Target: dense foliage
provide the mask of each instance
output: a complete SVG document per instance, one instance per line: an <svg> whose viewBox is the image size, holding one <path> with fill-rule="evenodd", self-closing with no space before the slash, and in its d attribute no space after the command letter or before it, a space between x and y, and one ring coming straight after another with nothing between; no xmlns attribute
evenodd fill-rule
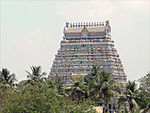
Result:
<svg viewBox="0 0 150 113"><path fill-rule="evenodd" d="M0 112L5 113L92 113L97 112L94 110L94 106L103 106L103 112L106 113L108 109L108 103L112 103L111 102L112 97L115 101L115 108L114 108L117 112L121 112L120 107L126 103L130 106L125 108L124 109L126 113L137 113L141 112L146 113L150 108L150 94L149 89L150 77L150 73L140 79L140 86L141 87L137 88L137 84L133 81L129 81L126 85L123 85L117 81L111 80L110 73L106 72L100 70L98 66L93 66L90 73L84 77L81 76L74 78L72 82L68 84L64 83L61 78L57 77L55 81L48 80L43 76L47 74L41 71L41 66L31 66L31 72L27 71L27 80L20 81L17 85L15 85L16 79L15 74L11 74L7 69L2 69L0 72ZM123 92L120 90L124 89Z"/></svg>
<svg viewBox="0 0 150 113"><path fill-rule="evenodd" d="M78 104L78 105L74 102L61 96L59 96L53 88L48 88L48 85L38 80L37 82L33 81L26 85L24 89L25 90L19 90L15 92L12 92L11 98L9 98L5 104L4 108L2 110L3 113L27 113L31 112L38 113L60 113L64 112L67 113L71 113L69 112L75 113L79 111L82 113L86 111L90 112L88 107L90 104L88 101L83 103L84 104Z"/></svg>

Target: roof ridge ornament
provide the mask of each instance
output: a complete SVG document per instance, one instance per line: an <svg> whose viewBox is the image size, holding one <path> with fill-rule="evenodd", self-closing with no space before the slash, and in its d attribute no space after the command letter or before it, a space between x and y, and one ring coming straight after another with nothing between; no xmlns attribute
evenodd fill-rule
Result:
<svg viewBox="0 0 150 113"><path fill-rule="evenodd" d="M78 22L78 27L80 27L80 22Z"/></svg>
<svg viewBox="0 0 150 113"><path fill-rule="evenodd" d="M106 25L105 26L105 33L106 35L110 35L111 31L111 28L109 24L109 20L105 21Z"/></svg>
<svg viewBox="0 0 150 113"><path fill-rule="evenodd" d="M104 22L107 24L105 25L109 25L109 20L108 20Z"/></svg>
<svg viewBox="0 0 150 113"><path fill-rule="evenodd" d="M66 23L66 27L68 28L69 27L69 23L67 21Z"/></svg>
<svg viewBox="0 0 150 113"><path fill-rule="evenodd" d="M70 29L72 27L72 23L70 23Z"/></svg>
<svg viewBox="0 0 150 113"><path fill-rule="evenodd" d="M75 22L72 23L66 22L66 26L64 27L69 28L74 28L87 27L102 27L106 25L109 25L109 20L108 20L104 22L77 22L79 23Z"/></svg>

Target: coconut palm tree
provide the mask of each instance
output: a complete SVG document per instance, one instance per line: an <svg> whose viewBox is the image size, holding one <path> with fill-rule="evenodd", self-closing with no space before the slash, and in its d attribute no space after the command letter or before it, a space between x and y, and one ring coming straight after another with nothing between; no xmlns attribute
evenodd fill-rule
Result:
<svg viewBox="0 0 150 113"><path fill-rule="evenodd" d="M84 79L88 86L89 93L89 97L94 101L95 101L95 104L102 105L104 106L104 112L108 111L106 110L107 108L107 104L110 103L111 98L114 97L113 99L118 99L116 98L121 92L121 84L111 79L111 74L107 72L103 71L101 71L99 67L95 65L94 65L91 70L91 72L84 78L86 79Z"/></svg>
<svg viewBox="0 0 150 113"><path fill-rule="evenodd" d="M9 72L6 68L2 68L2 70L0 72L0 82L6 85L13 86L15 81L16 81L16 78L14 73L10 74L10 70Z"/></svg>
<svg viewBox="0 0 150 113"><path fill-rule="evenodd" d="M138 87L138 93L136 98L135 99L138 104L138 105L141 111L142 110L144 111L149 110L150 112L150 96L146 89L144 87L140 87L139 89Z"/></svg>
<svg viewBox="0 0 150 113"><path fill-rule="evenodd" d="M125 109L125 113L149 113L150 111L150 106L147 106L147 108L141 110L137 103L134 101L133 105L134 104L133 110L132 108L132 112L130 112L126 107Z"/></svg>
<svg viewBox="0 0 150 113"><path fill-rule="evenodd" d="M84 77L84 80L85 84L89 87L87 88L88 94L92 100L95 100L95 94L96 92L94 90L97 82L97 78L100 71L99 68L99 66L95 65L93 65L89 74L88 75Z"/></svg>
<svg viewBox="0 0 150 113"><path fill-rule="evenodd" d="M99 66L95 65L93 65L90 72L90 78L93 79L98 76L99 72L100 72L100 70Z"/></svg>
<svg viewBox="0 0 150 113"><path fill-rule="evenodd" d="M54 87L59 96L64 95L64 91L63 86L64 88L64 83L61 77L57 76L56 77L56 78L53 85L54 85Z"/></svg>
<svg viewBox="0 0 150 113"><path fill-rule="evenodd" d="M83 99L86 98L87 94L86 89L87 91L87 86L86 86L84 81L83 80L82 76L77 77L79 78L75 78L73 82L64 88L66 93L68 94L68 98L69 98L74 101L77 101L77 103L83 102Z"/></svg>
<svg viewBox="0 0 150 113"><path fill-rule="evenodd" d="M34 80L41 79L45 74L46 76L46 73L41 71L41 66L31 66L30 68L32 72L31 73L28 71L26 71L28 75L27 74L27 79L28 77L30 82L30 80Z"/></svg>
<svg viewBox="0 0 150 113"><path fill-rule="evenodd" d="M101 98L103 97L103 103L104 101L103 106L104 106L103 109L104 113L106 113L107 109L107 106L110 102L111 104L111 98L116 99L117 99L116 97L120 94L118 93L122 93L121 92L120 84L115 81L111 79L110 74L110 73L103 71L101 72L100 72L97 78L94 91L97 92L96 95L96 102Z"/></svg>
<svg viewBox="0 0 150 113"><path fill-rule="evenodd" d="M118 101L118 105L120 106L121 105L125 102L128 102L129 106L129 111L132 112L133 110L133 109L137 103L137 101L138 93L139 93L137 89L136 90L136 85L135 81L131 82L133 81L128 81L128 83L126 85L125 91L123 95L121 96L120 97Z"/></svg>

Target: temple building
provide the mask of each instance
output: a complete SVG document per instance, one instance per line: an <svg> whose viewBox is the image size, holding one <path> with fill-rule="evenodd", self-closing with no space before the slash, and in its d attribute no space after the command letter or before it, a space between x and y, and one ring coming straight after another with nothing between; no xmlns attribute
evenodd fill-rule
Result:
<svg viewBox="0 0 150 113"><path fill-rule="evenodd" d="M92 66L93 65L97 65L101 68L100 69L111 73L111 78L117 80L118 80L123 83L126 83L127 79L127 77L124 71L124 69L118 53L114 46L114 42L111 38L111 28L108 20L104 22L100 22L84 23L66 23L66 25L64 28L64 35L62 40L60 44L60 47L56 55L55 54L55 59L52 66L49 76L50 79L55 79L56 76L61 76L65 83L71 81L73 76L85 76L89 73Z"/></svg>

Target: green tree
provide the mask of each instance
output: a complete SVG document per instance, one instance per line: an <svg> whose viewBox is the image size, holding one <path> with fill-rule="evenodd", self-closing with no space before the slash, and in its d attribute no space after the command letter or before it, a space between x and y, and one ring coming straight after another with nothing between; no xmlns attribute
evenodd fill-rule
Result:
<svg viewBox="0 0 150 113"><path fill-rule="evenodd" d="M91 71L84 79L84 80L88 86L89 96L90 99L95 102L95 105L98 105L102 106L103 104L104 112L105 113L107 110L107 106L110 102L111 104L111 98L112 98L116 101L117 101L117 97L121 91L121 87L122 85L118 82L114 80L112 80L110 76L112 75L109 72L101 71L99 67L95 65L94 65L91 70Z"/></svg>
<svg viewBox="0 0 150 113"><path fill-rule="evenodd" d="M24 93L18 92L15 93L10 97L8 99L5 103L5 105L2 109L1 112L4 113L64 113L78 113L76 112L85 113L93 113L94 111L91 106L91 105L90 101L87 101L81 104L76 104L76 102L70 100L64 97L58 96L54 88L49 88L49 85L48 85L44 83L40 80L35 80L37 81L32 81L25 86L25 91Z"/></svg>
<svg viewBox="0 0 150 113"><path fill-rule="evenodd" d="M26 71L28 75L27 74L27 78L29 78L29 80L34 80L41 79L44 75L45 77L46 73L41 71L41 66L31 66L30 68L32 72L31 73L28 71Z"/></svg>
<svg viewBox="0 0 150 113"><path fill-rule="evenodd" d="M145 90L149 95L150 97L150 71L149 73L139 79L140 87L143 87Z"/></svg>
<svg viewBox="0 0 150 113"><path fill-rule="evenodd" d="M63 95L64 93L64 88L63 90L64 83L62 79L62 78L57 76L54 82L55 87L55 91L56 90L58 94Z"/></svg>
<svg viewBox="0 0 150 113"><path fill-rule="evenodd" d="M99 68L99 66L95 65L93 65L89 74L86 76L84 78L85 85L87 86L87 99L89 96L90 99L94 101L96 98L95 96L97 91L93 91L95 90L95 87L98 81L97 80L98 75L100 71Z"/></svg>
<svg viewBox="0 0 150 113"><path fill-rule="evenodd" d="M68 99L69 98L74 101L77 101L77 103L81 103L85 100L83 99L86 99L88 94L87 93L87 84L86 86L84 80L82 76L78 76L80 77L74 78L75 79L71 82L73 83L71 83L65 87L65 91L68 95Z"/></svg>
<svg viewBox="0 0 150 113"><path fill-rule="evenodd" d="M100 70L99 66L95 65L93 65L91 69L89 74L86 76L85 77L84 81L88 83L89 82L92 80L94 80L95 77L96 79L98 75L100 71Z"/></svg>
<svg viewBox="0 0 150 113"><path fill-rule="evenodd" d="M120 97L118 101L118 105L120 106L121 105L125 102L128 102L129 106L129 111L132 112L133 112L133 108L134 108L136 104L137 106L137 102L138 92L139 94L137 87L136 89L137 86L134 80L132 83L132 81L128 81L128 83L126 85L125 91L123 95L121 96Z"/></svg>
<svg viewBox="0 0 150 113"><path fill-rule="evenodd" d="M138 94L136 98L136 102L137 102L140 109L141 110L147 111L150 110L150 96L147 92L143 87L140 87L138 90Z"/></svg>
<svg viewBox="0 0 150 113"><path fill-rule="evenodd" d="M10 70L9 72L6 68L2 68L2 70L0 72L0 83L10 86L13 86L16 80L15 74L14 73L10 74Z"/></svg>
<svg viewBox="0 0 150 113"><path fill-rule="evenodd" d="M2 110L5 106L5 103L10 100L8 99L14 95L14 87L9 87L5 84L1 84L0 82L0 113L1 113L1 108Z"/></svg>
<svg viewBox="0 0 150 113"><path fill-rule="evenodd" d="M107 106L110 102L111 104L111 98L116 99L118 98L116 98L119 94L120 93L121 93L120 83L118 83L115 81L111 79L110 74L110 73L102 71L103 72L100 72L98 76L95 84L95 88L94 90L96 93L96 102L101 98L102 98L104 103L103 104L103 109L104 113L108 112L107 111Z"/></svg>
<svg viewBox="0 0 150 113"><path fill-rule="evenodd" d="M149 110L150 112L150 71L149 73L142 77L138 80L140 84L139 87L140 85L139 92L139 97L138 95L137 101L140 107L140 109Z"/></svg>

